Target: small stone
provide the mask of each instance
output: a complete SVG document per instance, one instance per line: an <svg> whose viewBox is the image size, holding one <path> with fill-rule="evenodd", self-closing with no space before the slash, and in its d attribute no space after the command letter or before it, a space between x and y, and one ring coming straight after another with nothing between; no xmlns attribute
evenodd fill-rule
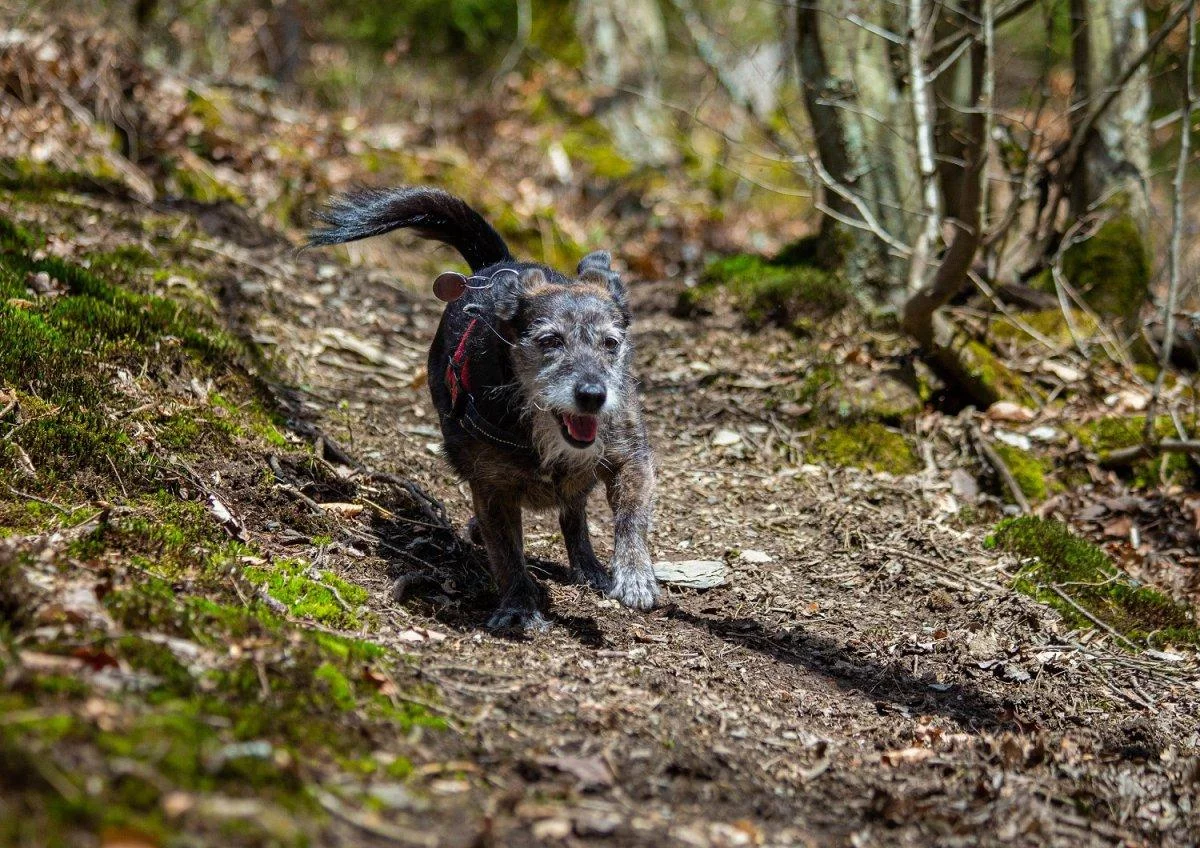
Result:
<svg viewBox="0 0 1200 848"><path fill-rule="evenodd" d="M574 821L574 831L579 837L600 836L608 836L614 833L622 822L621 814L611 811L590 811L586 810L580 812Z"/></svg>
<svg viewBox="0 0 1200 848"><path fill-rule="evenodd" d="M564 818L552 818L538 821L533 824L532 831L534 838L543 841L564 839L571 834L572 826L570 821Z"/></svg>
<svg viewBox="0 0 1200 848"><path fill-rule="evenodd" d="M741 551L739 558L741 561L753 564L762 564L774 561L774 557L764 551L751 549Z"/></svg>
<svg viewBox="0 0 1200 848"><path fill-rule="evenodd" d="M672 562L658 562L653 565L654 574L659 581L696 589L706 589L724 585L728 582L728 568L724 562L715 560L687 560Z"/></svg>
<svg viewBox="0 0 1200 848"><path fill-rule="evenodd" d="M987 418L994 421L1025 422L1032 420L1035 414L1031 409L1009 401L998 401L990 406L986 413Z"/></svg>
<svg viewBox="0 0 1200 848"><path fill-rule="evenodd" d="M976 478L964 469L955 467L950 474L950 484L952 493L957 497L968 503L975 503L979 495L979 486Z"/></svg>
<svg viewBox="0 0 1200 848"><path fill-rule="evenodd" d="M996 439L1004 443L1022 450L1029 450L1032 446L1029 438L1023 434L1013 432L997 428L993 434Z"/></svg>
<svg viewBox="0 0 1200 848"><path fill-rule="evenodd" d="M713 446L718 447L727 447L735 445L741 442L742 438L737 432L727 429L721 429L716 432L712 441Z"/></svg>

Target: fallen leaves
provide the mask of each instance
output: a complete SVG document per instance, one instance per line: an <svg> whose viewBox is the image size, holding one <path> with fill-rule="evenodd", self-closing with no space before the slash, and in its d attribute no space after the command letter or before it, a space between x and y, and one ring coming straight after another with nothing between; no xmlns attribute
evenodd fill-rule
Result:
<svg viewBox="0 0 1200 848"><path fill-rule="evenodd" d="M914 746L906 748L888 751L881 754L880 760L882 764L893 767L923 763L935 757L935 752L931 748Z"/></svg>
<svg viewBox="0 0 1200 848"><path fill-rule="evenodd" d="M565 773L575 778L579 791L595 791L610 788L613 784L613 776L606 762L599 756L578 756L564 755L543 757L536 760L539 765Z"/></svg>

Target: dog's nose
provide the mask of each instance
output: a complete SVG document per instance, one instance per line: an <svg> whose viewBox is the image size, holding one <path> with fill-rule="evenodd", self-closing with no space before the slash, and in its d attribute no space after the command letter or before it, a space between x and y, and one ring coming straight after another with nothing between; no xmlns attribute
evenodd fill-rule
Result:
<svg viewBox="0 0 1200 848"><path fill-rule="evenodd" d="M607 393L603 384L595 382L581 382L575 386L575 399L578 409L585 413L597 413L605 402Z"/></svg>

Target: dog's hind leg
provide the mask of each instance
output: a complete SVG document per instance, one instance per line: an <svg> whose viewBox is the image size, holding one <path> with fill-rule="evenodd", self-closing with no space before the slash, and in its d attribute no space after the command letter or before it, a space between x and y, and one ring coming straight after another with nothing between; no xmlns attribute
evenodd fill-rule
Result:
<svg viewBox="0 0 1200 848"><path fill-rule="evenodd" d="M607 494L614 518L614 552L612 562L612 584L608 595L629 607L640 609L650 609L658 598L659 588L653 571L647 537L649 533L653 501L654 473L652 459L647 451L636 451L621 464L607 483Z"/></svg>
<svg viewBox="0 0 1200 848"><path fill-rule="evenodd" d="M478 519L473 515L468 521L466 528L467 538L473 545L484 546L485 544Z"/></svg>
<svg viewBox="0 0 1200 848"><path fill-rule="evenodd" d="M487 552L490 566L500 594L500 604L489 620L488 628L496 631L511 630L546 630L549 624L538 610L539 593L526 567L523 550L521 511L518 498L511 493L492 493L492 497L484 498L473 488L475 518Z"/></svg>
<svg viewBox="0 0 1200 848"><path fill-rule="evenodd" d="M607 592L611 587L611 579L605 567L597 557L592 546L586 515L587 493L581 493L562 505L559 516L560 527L563 535L573 576L578 582L585 583L603 592Z"/></svg>

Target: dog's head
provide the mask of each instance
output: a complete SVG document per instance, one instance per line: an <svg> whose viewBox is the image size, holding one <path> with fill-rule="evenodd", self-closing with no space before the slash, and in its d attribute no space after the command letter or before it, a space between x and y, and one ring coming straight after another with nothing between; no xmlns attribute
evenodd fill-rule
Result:
<svg viewBox="0 0 1200 848"><path fill-rule="evenodd" d="M538 445L545 458L583 459L599 452L605 422L625 405L631 349L627 339L630 319L625 290L607 252L592 252L580 262L574 279L534 266L517 273L501 275L493 294L496 316L508 329L514 344L511 353L514 373L519 381Z"/></svg>

